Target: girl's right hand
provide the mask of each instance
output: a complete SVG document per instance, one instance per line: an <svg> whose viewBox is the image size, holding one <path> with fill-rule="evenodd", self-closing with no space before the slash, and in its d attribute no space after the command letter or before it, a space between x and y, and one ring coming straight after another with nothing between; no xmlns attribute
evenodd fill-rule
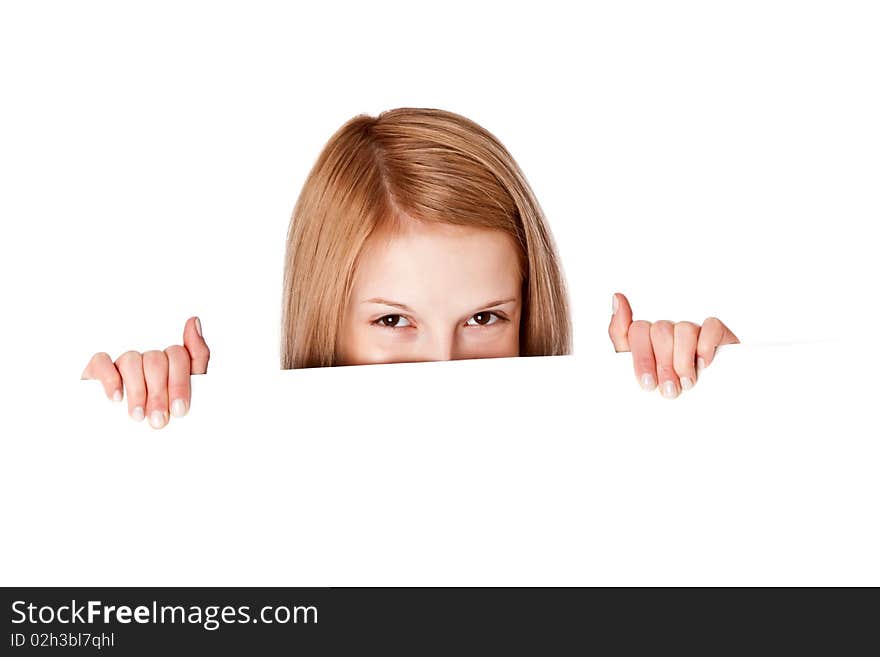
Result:
<svg viewBox="0 0 880 657"><path fill-rule="evenodd" d="M185 324L183 335L183 345L171 345L163 351L153 350L141 353L136 351L124 352L114 363L106 352L98 352L91 358L82 374L81 379L96 379L101 381L106 396L113 401L122 401L124 388L127 394L129 416L136 421L141 421L147 416L153 429L160 429L169 422L169 410L176 417L183 417L189 411L191 396L190 375L206 373L210 351L203 337L199 317L190 317Z"/></svg>

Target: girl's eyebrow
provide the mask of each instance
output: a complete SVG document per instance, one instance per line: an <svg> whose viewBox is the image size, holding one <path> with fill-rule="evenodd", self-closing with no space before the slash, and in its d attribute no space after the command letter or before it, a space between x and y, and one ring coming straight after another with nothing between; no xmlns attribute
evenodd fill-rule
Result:
<svg viewBox="0 0 880 657"><path fill-rule="evenodd" d="M404 304L397 302L388 300L381 298L373 298L362 301L362 303L374 303L397 307L409 312L414 312L413 310Z"/></svg>
<svg viewBox="0 0 880 657"><path fill-rule="evenodd" d="M372 298L363 301L362 303L376 303L396 307L409 312L415 312L406 305L401 303L381 298ZM485 308L497 306L516 301L515 297L507 299L501 299L492 301L481 305L480 308Z"/></svg>
<svg viewBox="0 0 880 657"><path fill-rule="evenodd" d="M497 306L516 301L516 298L509 298L507 299L502 299L496 300L482 304L479 308L487 308Z"/></svg>

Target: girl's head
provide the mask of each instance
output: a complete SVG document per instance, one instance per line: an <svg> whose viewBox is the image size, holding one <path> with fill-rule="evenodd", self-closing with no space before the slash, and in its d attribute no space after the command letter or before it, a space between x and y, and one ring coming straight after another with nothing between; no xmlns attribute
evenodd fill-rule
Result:
<svg viewBox="0 0 880 657"><path fill-rule="evenodd" d="M436 109L399 108L373 117L360 115L347 122L329 140L309 174L293 212L287 240L282 309L282 368L534 355L558 355L570 353L570 323L562 273L543 214L523 174L503 145L489 132L460 115Z"/></svg>

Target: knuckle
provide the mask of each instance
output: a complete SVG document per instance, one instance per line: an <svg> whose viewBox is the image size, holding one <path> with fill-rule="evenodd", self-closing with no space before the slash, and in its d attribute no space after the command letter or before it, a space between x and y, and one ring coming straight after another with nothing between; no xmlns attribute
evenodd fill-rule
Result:
<svg viewBox="0 0 880 657"><path fill-rule="evenodd" d="M650 330L652 335L662 335L671 334L673 331L673 323L668 320L660 320L652 324Z"/></svg>
<svg viewBox="0 0 880 657"><path fill-rule="evenodd" d="M186 350L182 345L171 345L164 350L164 352L169 358L179 356L184 356L188 357Z"/></svg>
<svg viewBox="0 0 880 657"><path fill-rule="evenodd" d="M130 350L125 352L119 356L116 362L119 363L126 363L133 360L141 358L141 352Z"/></svg>
<svg viewBox="0 0 880 657"><path fill-rule="evenodd" d="M101 378L102 384L108 387L119 385L120 378L114 369L114 373L110 373L107 375Z"/></svg>
<svg viewBox="0 0 880 657"><path fill-rule="evenodd" d="M167 405L167 396L163 395L155 394L150 394L148 398L147 405L151 410L159 409L160 410L164 409Z"/></svg>
<svg viewBox="0 0 880 657"><path fill-rule="evenodd" d="M145 378L145 386L147 393L150 397L163 396L167 396L167 391L168 381L166 377L162 376L163 377L154 377L153 379Z"/></svg>
<svg viewBox="0 0 880 657"><path fill-rule="evenodd" d="M646 330L650 330L651 322L644 320L636 320L631 323L629 329L629 333L636 331Z"/></svg>
<svg viewBox="0 0 880 657"><path fill-rule="evenodd" d="M677 341L681 340L686 337L691 341L695 340L698 336L701 328L693 322L678 322L674 328L674 335Z"/></svg>
<svg viewBox="0 0 880 657"><path fill-rule="evenodd" d="M128 387L126 387L128 398L132 403L146 399L146 388L142 386Z"/></svg>
<svg viewBox="0 0 880 657"><path fill-rule="evenodd" d="M687 376L693 379L694 378L695 370L694 365L686 365L676 366L674 369L676 376L680 377Z"/></svg>
<svg viewBox="0 0 880 657"><path fill-rule="evenodd" d="M703 323L703 327L710 326L721 326L721 321L717 317L711 316L705 319Z"/></svg>
<svg viewBox="0 0 880 657"><path fill-rule="evenodd" d="M173 399L189 397L189 386L182 384L176 384L174 385L170 385L168 389L169 397Z"/></svg>
<svg viewBox="0 0 880 657"><path fill-rule="evenodd" d="M167 358L165 352L160 350L150 350L143 353L143 360L145 364L155 365L167 362Z"/></svg>
<svg viewBox="0 0 880 657"><path fill-rule="evenodd" d="M647 371L651 372L655 371L655 364L650 358L641 357L634 359L636 368L640 371Z"/></svg>

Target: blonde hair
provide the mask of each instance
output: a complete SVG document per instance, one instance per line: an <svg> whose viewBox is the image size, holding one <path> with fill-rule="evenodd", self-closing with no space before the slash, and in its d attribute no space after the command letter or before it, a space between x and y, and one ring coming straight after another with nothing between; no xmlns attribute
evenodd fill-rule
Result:
<svg viewBox="0 0 880 657"><path fill-rule="evenodd" d="M501 230L513 237L519 248L523 280L523 301L520 328L520 356L562 355L570 353L570 321L564 281L551 234L542 211L522 172L500 141L476 123L460 115L439 109L401 108L381 112L377 117L361 114L346 122L328 141L309 174L295 206L288 231L283 284L281 369L337 365L337 338L352 285L357 258L367 238L380 227L398 222L405 216L420 220Z"/></svg>

